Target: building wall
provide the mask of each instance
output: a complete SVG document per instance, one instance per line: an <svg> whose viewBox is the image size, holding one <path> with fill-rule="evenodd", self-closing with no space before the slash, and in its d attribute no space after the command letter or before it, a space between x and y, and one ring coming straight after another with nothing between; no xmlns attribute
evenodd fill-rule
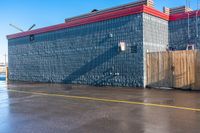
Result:
<svg viewBox="0 0 200 133"><path fill-rule="evenodd" d="M144 52L151 52L166 51L166 50L168 47L169 40L168 36L168 21L148 14L143 13L143 23L144 45Z"/></svg>
<svg viewBox="0 0 200 133"><path fill-rule="evenodd" d="M169 24L169 46L174 49L177 50L185 50L188 44L194 44L198 50L199 48L200 50L200 18L199 16L197 20L198 24L197 24L196 23L196 17L194 17L189 19L189 31L188 28L188 19L183 19L175 21L170 21ZM198 32L198 36L197 38L197 34ZM199 28L197 29L196 27L197 27ZM195 26L197 25L199 26Z"/></svg>
<svg viewBox="0 0 200 133"><path fill-rule="evenodd" d="M30 37L28 36L22 38L12 39L9 40L8 50L9 54L9 79L12 80L24 81L43 82L70 83L79 84L102 85L131 86L140 87L144 87L143 67L144 63L143 58L143 26L142 22L143 16L142 14L135 14L137 15L128 16L80 26L47 33L39 34L34 36L34 41L30 41ZM120 41L124 41L127 45L126 52L119 52L118 44Z"/></svg>
<svg viewBox="0 0 200 133"><path fill-rule="evenodd" d="M144 33L143 41L144 39L143 47L144 51L143 49L144 67L143 65L144 73L144 85L146 85L146 53L149 52L155 52L166 51L166 50L168 47L169 42L168 25L168 21L154 16L150 15L144 13L143 16L143 35Z"/></svg>

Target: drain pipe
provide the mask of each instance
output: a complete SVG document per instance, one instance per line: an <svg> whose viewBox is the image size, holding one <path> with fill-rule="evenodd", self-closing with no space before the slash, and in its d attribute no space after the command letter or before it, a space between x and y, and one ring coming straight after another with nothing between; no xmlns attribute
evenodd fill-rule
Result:
<svg viewBox="0 0 200 133"><path fill-rule="evenodd" d="M189 21L190 17L189 19L190 15L188 11L188 46L190 42L190 19Z"/></svg>
<svg viewBox="0 0 200 133"><path fill-rule="evenodd" d="M190 17L190 13L189 15L190 12L187 12L188 18L188 45L190 45L190 19L189 21ZM190 7L190 0L186 0L186 8L189 7Z"/></svg>
<svg viewBox="0 0 200 133"><path fill-rule="evenodd" d="M196 46L194 47L197 47L198 43L198 36L199 38L198 32L199 34L198 27L198 21L199 7L199 0L197 0L197 5L196 18Z"/></svg>
<svg viewBox="0 0 200 133"><path fill-rule="evenodd" d="M198 32L198 16L199 10L197 10L196 13L196 46L194 47L197 47L198 41L198 35L199 37Z"/></svg>

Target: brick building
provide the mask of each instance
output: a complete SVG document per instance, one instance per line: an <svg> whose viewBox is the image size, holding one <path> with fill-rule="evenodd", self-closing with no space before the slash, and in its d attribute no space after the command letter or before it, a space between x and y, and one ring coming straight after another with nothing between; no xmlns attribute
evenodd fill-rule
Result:
<svg viewBox="0 0 200 133"><path fill-rule="evenodd" d="M174 9L166 8L164 12L160 12L153 7L153 0L139 0L139 1L124 5L100 11L97 11L65 20L65 23L21 33L6 36L8 39L9 65L9 80L40 82L62 83L77 84L102 85L124 86L145 87L146 83L146 52L166 51L170 46L177 50L186 48L188 44L196 44L197 49L200 47L198 39L195 39L198 33L195 27L199 27L199 23L195 24L199 18L194 16L200 16L200 12L188 10L188 8L172 8Z"/></svg>

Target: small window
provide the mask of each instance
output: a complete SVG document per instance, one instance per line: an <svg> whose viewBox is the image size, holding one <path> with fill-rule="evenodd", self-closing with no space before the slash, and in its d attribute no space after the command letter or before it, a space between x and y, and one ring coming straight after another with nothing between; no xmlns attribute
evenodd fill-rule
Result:
<svg viewBox="0 0 200 133"><path fill-rule="evenodd" d="M137 46L131 46L131 53L137 53Z"/></svg>
<svg viewBox="0 0 200 133"><path fill-rule="evenodd" d="M30 35L30 41L34 41L35 39L34 35Z"/></svg>

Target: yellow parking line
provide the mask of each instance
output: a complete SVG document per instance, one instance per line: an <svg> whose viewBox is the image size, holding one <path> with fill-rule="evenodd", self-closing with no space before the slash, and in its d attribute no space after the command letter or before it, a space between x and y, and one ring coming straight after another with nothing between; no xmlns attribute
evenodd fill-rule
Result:
<svg viewBox="0 0 200 133"><path fill-rule="evenodd" d="M167 108L176 109L182 110L195 111L200 112L200 109L196 108L183 107L179 106L173 106L169 105L157 104L149 103L141 102L137 102L122 100L107 99L101 98L90 97L80 96L64 95L59 94L55 94L36 92L25 91L13 90L9 90L7 91L14 92L29 94L33 94L38 95L48 96L61 97L75 99L81 99L86 100L99 101L103 102L118 103L130 104L135 105L141 105L155 107Z"/></svg>

